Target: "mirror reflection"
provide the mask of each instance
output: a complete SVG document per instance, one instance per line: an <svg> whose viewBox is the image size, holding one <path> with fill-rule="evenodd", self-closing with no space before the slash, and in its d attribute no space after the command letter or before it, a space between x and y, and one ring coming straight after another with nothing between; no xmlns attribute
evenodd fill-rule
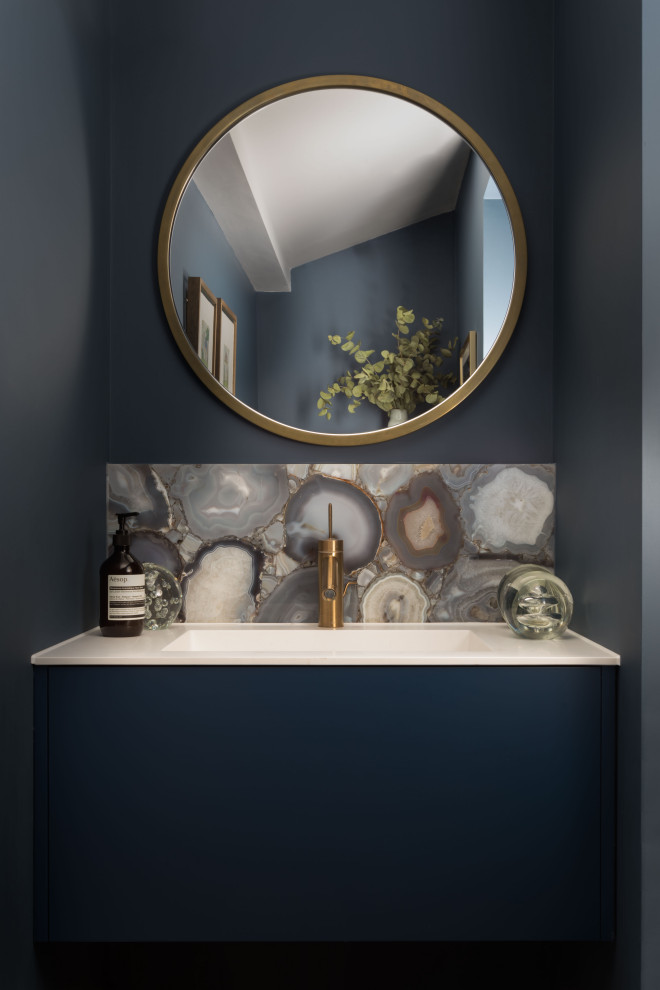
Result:
<svg viewBox="0 0 660 990"><path fill-rule="evenodd" d="M171 227L165 216L167 288L179 333L178 344L204 382L239 412L248 409L265 427L294 436L299 430L328 436L319 442L342 442L346 436L392 429L394 423L425 423L471 391L510 316L517 281L524 278L510 211L499 186L507 182L495 162L495 176L475 147L440 115L439 105L427 100L433 108L371 86L330 85L289 93L241 115L186 166L170 199Z"/></svg>

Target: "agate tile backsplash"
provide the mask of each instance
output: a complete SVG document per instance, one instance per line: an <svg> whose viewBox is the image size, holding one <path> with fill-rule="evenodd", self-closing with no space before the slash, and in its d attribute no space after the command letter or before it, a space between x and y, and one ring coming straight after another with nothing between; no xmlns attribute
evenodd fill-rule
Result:
<svg viewBox="0 0 660 990"><path fill-rule="evenodd" d="M348 586L344 606L345 621L498 621L496 593L500 578L520 561L554 566L554 465L394 464L108 465L108 535L115 531L115 512L136 511L132 549L138 559L166 566L183 584L184 604L180 619L208 622L314 622L318 621L316 553L318 540L327 536L328 502L333 505L333 535L344 540L344 563Z"/></svg>

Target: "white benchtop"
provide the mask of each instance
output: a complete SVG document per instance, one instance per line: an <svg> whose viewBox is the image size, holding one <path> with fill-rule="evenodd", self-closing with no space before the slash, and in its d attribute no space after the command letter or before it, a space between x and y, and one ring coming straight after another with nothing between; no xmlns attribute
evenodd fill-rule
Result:
<svg viewBox="0 0 660 990"><path fill-rule="evenodd" d="M534 641L517 637L505 623L436 623L348 624L341 629L321 629L313 624L221 624L179 623L166 630L144 631L141 636L122 638L105 637L95 628L32 656L31 663L39 666L79 665L202 666L215 665L385 665L466 666L536 665L615 666L620 664L620 656L569 630L557 640Z"/></svg>

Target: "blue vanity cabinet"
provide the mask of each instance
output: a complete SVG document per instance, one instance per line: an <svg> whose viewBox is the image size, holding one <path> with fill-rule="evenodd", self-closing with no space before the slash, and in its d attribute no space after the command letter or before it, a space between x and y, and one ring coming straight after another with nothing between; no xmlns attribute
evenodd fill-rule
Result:
<svg viewBox="0 0 660 990"><path fill-rule="evenodd" d="M57 941L601 940L613 935L615 669L606 667L278 667L54 666L35 668L35 806L36 938Z"/></svg>

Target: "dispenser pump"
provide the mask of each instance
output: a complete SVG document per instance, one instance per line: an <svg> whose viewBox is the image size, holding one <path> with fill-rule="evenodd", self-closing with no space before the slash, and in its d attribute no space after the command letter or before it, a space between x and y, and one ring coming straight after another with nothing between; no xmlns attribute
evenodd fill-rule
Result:
<svg viewBox="0 0 660 990"><path fill-rule="evenodd" d="M116 547L122 547L126 548L130 547L131 539L131 535L126 526L126 519L130 517L136 516L140 513L135 512L117 513L118 524L118 528L116 532L113 536L113 545Z"/></svg>

